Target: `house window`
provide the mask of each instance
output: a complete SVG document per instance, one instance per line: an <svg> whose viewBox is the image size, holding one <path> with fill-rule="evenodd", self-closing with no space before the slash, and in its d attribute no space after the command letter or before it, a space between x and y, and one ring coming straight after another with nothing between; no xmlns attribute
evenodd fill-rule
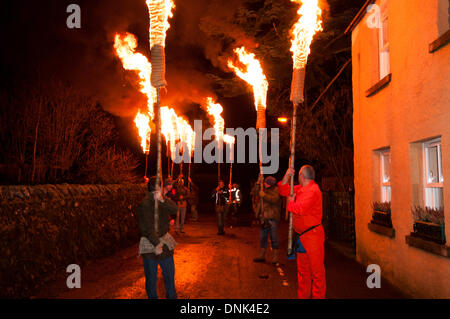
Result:
<svg viewBox="0 0 450 319"><path fill-rule="evenodd" d="M390 150L385 150L380 152L380 165L381 179L380 183L381 187L381 202L391 202L391 196L390 173Z"/></svg>
<svg viewBox="0 0 450 319"><path fill-rule="evenodd" d="M424 176L425 206L429 208L436 209L443 209L443 180L442 165L441 142L440 138L425 143L423 144L424 166Z"/></svg>
<svg viewBox="0 0 450 319"><path fill-rule="evenodd" d="M387 76L390 72L389 49L388 26L388 0L381 0L380 7L380 15L379 34L378 39L379 37L379 78L382 79Z"/></svg>

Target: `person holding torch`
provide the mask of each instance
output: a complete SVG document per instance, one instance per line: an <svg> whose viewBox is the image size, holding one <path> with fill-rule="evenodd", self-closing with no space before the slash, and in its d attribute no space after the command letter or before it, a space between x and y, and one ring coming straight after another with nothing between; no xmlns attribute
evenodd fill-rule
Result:
<svg viewBox="0 0 450 319"><path fill-rule="evenodd" d="M288 169L283 179L278 185L278 189L281 196L287 197L287 208L293 217L293 227L296 233L295 240L299 242L301 249L297 249L296 255L297 259L298 285L298 298L303 299L321 299L325 298L326 288L326 283L324 261L324 242L325 236L323 227L321 223L322 219L322 194L315 180L315 172L313 167L309 165L305 165L299 170L298 179L299 185L294 186L294 195L291 196L288 180L295 175L295 170L291 168Z"/></svg>

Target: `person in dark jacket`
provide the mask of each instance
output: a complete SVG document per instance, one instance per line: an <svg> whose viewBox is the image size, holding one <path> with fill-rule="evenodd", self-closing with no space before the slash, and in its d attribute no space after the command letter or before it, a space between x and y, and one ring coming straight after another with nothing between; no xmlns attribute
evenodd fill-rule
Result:
<svg viewBox="0 0 450 319"><path fill-rule="evenodd" d="M269 176L264 179L263 185L264 183L263 189L259 189L259 183L257 189L259 197L262 198L262 208L260 203L258 203L255 217L260 219L261 224L260 231L260 253L258 257L254 259L254 262L264 262L268 239L270 237L273 256L272 263L276 265L278 262L278 252L279 248L278 233L278 224L280 220L281 198L279 193L276 178Z"/></svg>
<svg viewBox="0 0 450 319"><path fill-rule="evenodd" d="M241 197L241 192L237 183L234 183L229 185L228 203L228 216L230 220L229 223L230 223L230 227L237 225L237 217L241 203L242 195Z"/></svg>
<svg viewBox="0 0 450 319"><path fill-rule="evenodd" d="M225 207L227 203L228 190L225 188L225 184L221 179L218 186L214 191L212 195L213 199L214 199L216 215L217 217L218 235L222 235L225 233L224 230L224 224L226 211Z"/></svg>
<svg viewBox="0 0 450 319"><path fill-rule="evenodd" d="M185 221L187 205L188 194L188 190L184 185L183 175L179 174L181 175L179 176L174 184L176 191L175 190L176 198L176 202L178 206L178 211L176 219L176 232L184 233L183 229Z"/></svg>
<svg viewBox="0 0 450 319"><path fill-rule="evenodd" d="M137 209L138 217L138 223L141 235L141 239L139 247L139 253L143 259L145 278L145 285L147 293L149 299L157 299L157 276L158 264L161 268L164 279L167 299L177 299L174 280L175 268L173 256L173 251L177 243L169 233L169 215L176 215L177 211L177 205L170 199L162 196L161 191L155 191L155 185L156 177L151 177L148 182L148 193ZM158 232L155 231L154 215L155 209L155 200L158 200L158 211L159 215L158 224ZM172 187L171 183L165 185L163 189L164 194L168 193Z"/></svg>

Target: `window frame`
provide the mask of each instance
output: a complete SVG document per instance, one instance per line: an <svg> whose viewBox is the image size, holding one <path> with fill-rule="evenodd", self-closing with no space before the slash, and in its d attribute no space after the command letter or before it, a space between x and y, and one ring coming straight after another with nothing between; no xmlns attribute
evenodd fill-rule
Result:
<svg viewBox="0 0 450 319"><path fill-rule="evenodd" d="M436 205L432 206L428 205L430 201L435 202L435 198L430 199L427 194L427 189L442 188L444 187L443 183L444 183L442 167L442 158L441 141L440 137L425 142L422 144L423 164L423 186L424 206L431 208L436 208ZM428 177L429 167L429 149L433 147L437 147L437 158L438 182L433 183L429 183Z"/></svg>
<svg viewBox="0 0 450 319"><path fill-rule="evenodd" d="M391 153L390 148L388 148L379 151L380 171L380 189L381 193L380 194L380 198L381 202L391 202L391 189L391 173L390 175L391 169ZM385 175L385 163L384 159L387 155L389 159L389 168L388 181L385 181L384 177ZM389 189L389 198L384 199L384 191L385 187Z"/></svg>
<svg viewBox="0 0 450 319"><path fill-rule="evenodd" d="M379 80L383 79L390 74L390 47L388 34L389 30L388 7L388 0L381 0L380 2L378 40L378 57L379 69L378 67L379 75ZM385 33L387 39L384 38Z"/></svg>

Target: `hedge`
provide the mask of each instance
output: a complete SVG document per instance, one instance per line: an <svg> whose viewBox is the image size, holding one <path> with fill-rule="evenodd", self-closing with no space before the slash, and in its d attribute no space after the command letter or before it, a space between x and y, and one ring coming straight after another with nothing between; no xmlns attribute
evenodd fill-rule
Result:
<svg viewBox="0 0 450 319"><path fill-rule="evenodd" d="M88 260L107 256L120 249L138 242L139 234L135 209L145 195L146 186L139 184L111 185L63 185L13 186L0 186L0 298L26 298L31 296L44 286L64 274L67 266L74 263L81 266Z"/></svg>

